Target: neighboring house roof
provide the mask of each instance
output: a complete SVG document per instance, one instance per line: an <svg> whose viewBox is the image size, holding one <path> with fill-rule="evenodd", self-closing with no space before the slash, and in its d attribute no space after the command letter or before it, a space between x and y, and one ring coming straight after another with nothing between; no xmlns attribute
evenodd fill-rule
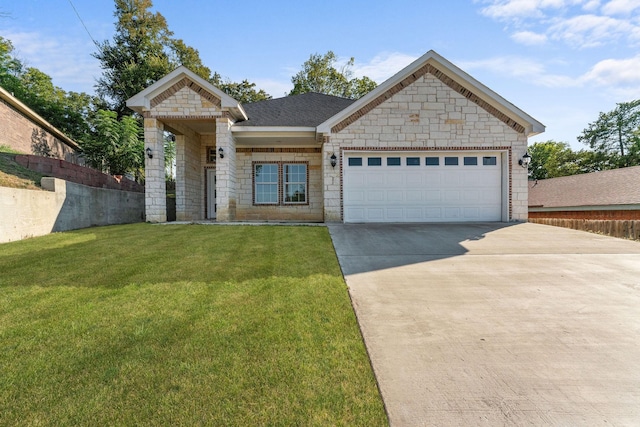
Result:
<svg viewBox="0 0 640 427"><path fill-rule="evenodd" d="M460 69L432 50L378 86L369 93L318 126L318 131L323 133L338 132L364 115L427 73L431 73L448 86L498 118L516 131L523 133L527 136L531 136L544 132L545 126Z"/></svg>
<svg viewBox="0 0 640 427"><path fill-rule="evenodd" d="M546 208L587 207L625 205L640 205L640 166L631 167L549 179L529 182L529 209Z"/></svg>
<svg viewBox="0 0 640 427"><path fill-rule="evenodd" d="M315 127L352 104L355 100L317 93L306 93L297 95L251 103L243 105L248 117L247 121L235 123L238 126L281 126L304 127Z"/></svg>
<svg viewBox="0 0 640 427"><path fill-rule="evenodd" d="M181 66L176 69L164 77L126 101L126 105L133 110L142 114L144 111L152 108L152 104L159 102L174 94L178 89L187 85L205 97L209 94L220 100L218 106L225 110L229 111L237 120L246 120L246 114L241 104L237 101L213 85L184 66Z"/></svg>
<svg viewBox="0 0 640 427"><path fill-rule="evenodd" d="M0 98L20 113L53 136L76 151L80 151L80 148L78 144L60 130L55 127L31 109L2 87L0 87Z"/></svg>

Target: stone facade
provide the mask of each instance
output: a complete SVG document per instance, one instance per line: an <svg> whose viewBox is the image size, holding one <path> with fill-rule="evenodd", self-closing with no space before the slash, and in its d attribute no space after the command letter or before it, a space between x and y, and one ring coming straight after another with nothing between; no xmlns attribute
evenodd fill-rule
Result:
<svg viewBox="0 0 640 427"><path fill-rule="evenodd" d="M385 151L483 151L498 153L502 170L503 220L527 220L527 171L517 163L527 149L527 135L543 132L544 126L493 93L433 52L428 52L407 75L394 77L351 107L321 119L324 123L294 125L300 118L292 110L257 109L269 120L252 122L240 104L184 67L179 68L129 100L126 104L145 117L145 144L155 152L153 159L147 159L147 220L163 222L166 218L162 132L168 130L176 135L176 215L178 220L201 220L211 217L213 190L210 170L215 170L216 221L250 220L343 222L343 157L348 150ZM307 201L299 204L286 204L283 200L282 168L288 163L307 164ZM263 162L278 164L278 203L255 204L254 164ZM331 166L331 158L335 153L338 164ZM284 120L280 114L290 117L296 120ZM316 111L313 103L306 111Z"/></svg>
<svg viewBox="0 0 640 427"><path fill-rule="evenodd" d="M308 148L275 148L271 149L239 149L236 158L237 175L241 178L237 179L237 195L236 220L242 220L322 221L323 221L322 170L322 163L320 149ZM260 162L281 164L290 163L299 163L307 165L308 184L307 191L308 203L297 205L289 205L280 203L276 205L258 205L254 203L253 165Z"/></svg>
<svg viewBox="0 0 640 427"><path fill-rule="evenodd" d="M324 193L325 221L342 221L340 179L336 171L332 170L326 159L334 152L338 156L342 168L342 152L349 149L394 150L487 150L504 152L503 159L505 186L510 188L509 220L527 220L527 171L518 165L517 160L526 152L527 138L523 133L517 131L478 105L452 89L432 74L427 73L336 133L331 135L323 147L324 170L325 174Z"/></svg>

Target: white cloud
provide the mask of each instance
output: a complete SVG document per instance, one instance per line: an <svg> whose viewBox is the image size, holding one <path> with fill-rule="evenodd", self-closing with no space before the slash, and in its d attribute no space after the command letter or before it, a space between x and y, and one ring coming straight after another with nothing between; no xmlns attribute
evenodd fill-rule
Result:
<svg viewBox="0 0 640 427"><path fill-rule="evenodd" d="M490 5L481 9L481 13L486 16L496 19L503 20L509 20L525 18L541 18L545 16L545 10L549 9L556 10L574 5L578 5L584 3L588 3L584 0L488 0L483 2Z"/></svg>
<svg viewBox="0 0 640 427"><path fill-rule="evenodd" d="M602 8L602 12L607 15L627 15L637 9L640 9L640 0L611 0L605 4Z"/></svg>
<svg viewBox="0 0 640 427"><path fill-rule="evenodd" d="M640 54L634 57L625 59L606 59L599 62L592 67L582 78L583 81L591 83L601 86L610 86L624 88L629 92L629 89L634 88L636 97L640 90Z"/></svg>
<svg viewBox="0 0 640 427"><path fill-rule="evenodd" d="M532 83L539 86L549 87L553 88L558 87L562 87L577 86L579 83L576 79L566 76L548 73L545 66L540 62L525 58L514 56L506 56L504 57L496 57L478 61L461 62L460 67L466 71L477 69L481 69L489 71L495 74L517 79L527 83Z"/></svg>
<svg viewBox="0 0 640 427"><path fill-rule="evenodd" d="M101 75L99 62L90 55L97 49L89 42L79 41L68 37L52 37L35 32L12 31L1 31L0 35L11 41L15 49L14 55L27 66L34 67L47 74L51 77L54 85L60 87L66 91L71 91L93 93L96 79Z"/></svg>
<svg viewBox="0 0 640 427"><path fill-rule="evenodd" d="M367 63L362 65L355 63L352 69L356 77L366 76L379 83L383 82L417 59L419 57L397 52L384 52L377 55Z"/></svg>
<svg viewBox="0 0 640 427"><path fill-rule="evenodd" d="M581 15L568 19L560 20L549 28L549 34L552 39L563 41L569 45L578 48L583 48L600 46L627 36L633 37L635 32L640 30L639 28L626 21L604 16L590 15Z"/></svg>
<svg viewBox="0 0 640 427"><path fill-rule="evenodd" d="M529 31L520 31L511 35L511 38L518 43L531 46L538 45L542 45L546 43L548 39L546 35L533 32Z"/></svg>
<svg viewBox="0 0 640 427"><path fill-rule="evenodd" d="M610 0L604 3L599 0L479 0L486 5L479 11L484 15L500 21L505 21L511 24L507 28L513 32L511 38L518 43L528 45L539 45L549 40L561 41L576 49L597 47L625 41L635 45L640 43L640 20L635 12L640 9L640 0Z"/></svg>

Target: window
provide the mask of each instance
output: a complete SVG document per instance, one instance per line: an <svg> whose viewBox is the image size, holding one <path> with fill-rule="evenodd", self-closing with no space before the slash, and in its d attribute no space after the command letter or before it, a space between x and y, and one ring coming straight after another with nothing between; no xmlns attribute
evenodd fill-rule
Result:
<svg viewBox="0 0 640 427"><path fill-rule="evenodd" d="M284 196L284 203L306 203L307 199L306 197L307 191L307 168L306 164L285 164L283 168Z"/></svg>
<svg viewBox="0 0 640 427"><path fill-rule="evenodd" d="M494 156L491 156L487 157L483 157L483 165L487 166L496 165L497 165L497 158Z"/></svg>
<svg viewBox="0 0 640 427"><path fill-rule="evenodd" d="M253 163L254 172L253 181L253 200L256 205L264 204L277 205L302 204L308 204L308 162L287 163L283 162L271 162L269 163Z"/></svg>
<svg viewBox="0 0 640 427"><path fill-rule="evenodd" d="M254 167L255 193L255 204L278 204L278 164L255 164Z"/></svg>
<svg viewBox="0 0 640 427"><path fill-rule="evenodd" d="M390 157L388 158L387 159L387 166L399 166L401 165L401 161L400 157Z"/></svg>
<svg viewBox="0 0 640 427"><path fill-rule="evenodd" d="M426 157L426 166L439 166L439 157Z"/></svg>
<svg viewBox="0 0 640 427"><path fill-rule="evenodd" d="M362 158L360 158L352 157L348 159L348 165L351 166L362 166Z"/></svg>
<svg viewBox="0 0 640 427"><path fill-rule="evenodd" d="M478 164L477 157L464 157L464 159L463 161L465 166L474 166Z"/></svg>
<svg viewBox="0 0 640 427"><path fill-rule="evenodd" d="M458 164L458 157L445 157L445 166L457 166Z"/></svg>
<svg viewBox="0 0 640 427"><path fill-rule="evenodd" d="M216 163L216 151L215 147L209 146L207 148L207 163Z"/></svg>
<svg viewBox="0 0 640 427"><path fill-rule="evenodd" d="M380 157L371 157L367 159L368 161L368 166L381 166L382 162Z"/></svg>
<svg viewBox="0 0 640 427"><path fill-rule="evenodd" d="M406 160L406 165L409 166L419 166L420 164L420 158L418 157L407 157Z"/></svg>

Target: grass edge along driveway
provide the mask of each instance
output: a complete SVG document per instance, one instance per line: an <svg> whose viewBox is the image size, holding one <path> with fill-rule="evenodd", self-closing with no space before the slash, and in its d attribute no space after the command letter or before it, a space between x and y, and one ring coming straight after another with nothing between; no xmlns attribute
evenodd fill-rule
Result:
<svg viewBox="0 0 640 427"><path fill-rule="evenodd" d="M0 425L387 425L386 416L327 229L323 227L276 227L136 224L85 229L0 245L0 408Z"/></svg>

